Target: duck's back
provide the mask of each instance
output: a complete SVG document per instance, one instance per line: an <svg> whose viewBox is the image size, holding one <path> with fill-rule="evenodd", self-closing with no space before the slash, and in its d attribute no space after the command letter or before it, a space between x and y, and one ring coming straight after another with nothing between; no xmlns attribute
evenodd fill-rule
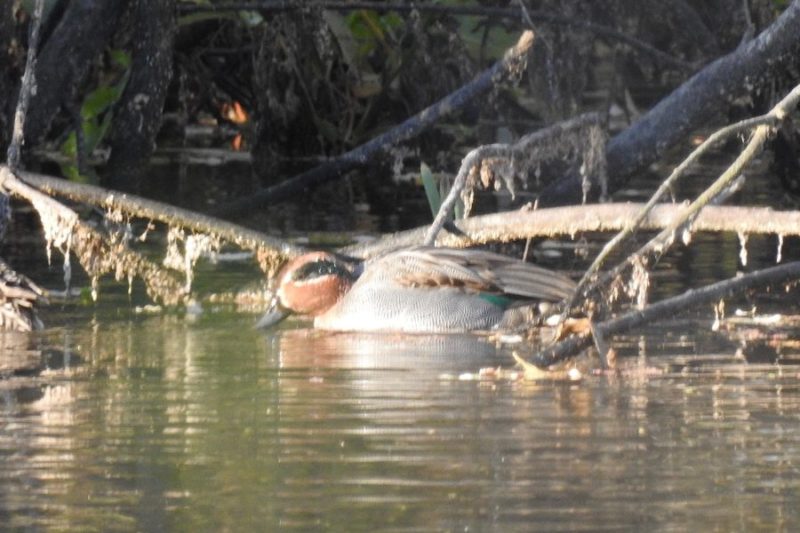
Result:
<svg viewBox="0 0 800 533"><path fill-rule="evenodd" d="M520 312L521 308L533 308L540 302L560 301L571 293L574 283L564 276L537 266L494 253L477 250L459 250L443 248L418 247L389 254L366 265L363 273L349 291L330 310L315 319L315 328L348 331L451 332L495 329L511 321L516 322L529 314Z"/></svg>

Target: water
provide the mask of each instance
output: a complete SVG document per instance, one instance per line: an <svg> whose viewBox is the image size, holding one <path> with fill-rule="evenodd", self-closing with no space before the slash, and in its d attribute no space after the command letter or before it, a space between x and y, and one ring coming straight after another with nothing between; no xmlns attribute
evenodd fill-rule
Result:
<svg viewBox="0 0 800 533"><path fill-rule="evenodd" d="M267 334L251 328L257 317L209 307L199 318L178 314L136 315L132 304L143 303L140 286L130 302L124 286L105 284L99 304L51 306L42 315L50 329L34 335L0 334L0 530L45 531L263 531L288 530L378 531L797 530L800 525L800 365L798 324L758 330L741 326L734 334L711 333L712 306L695 309L687 316L614 340L621 372L607 376L584 371L582 379L523 380L513 374L512 350L477 336L384 336L323 334L295 321ZM737 235L696 235L690 248L678 247L661 261L650 296L655 300L736 274L740 249ZM44 261L40 242L7 243L13 265L48 287L61 287L59 268L37 273ZM205 266L197 287L238 286L255 276L252 270ZM777 242L772 236L748 239L749 270L774 264ZM588 260L564 258L557 267L580 272ZM786 239L783 261L797 260L796 240ZM770 310L797 314L786 296ZM74 284L86 285L75 266ZM16 235L32 236L34 224ZM753 192L773 190L753 183ZM506 372L480 372L500 367Z"/></svg>
<svg viewBox="0 0 800 533"><path fill-rule="evenodd" d="M692 332L672 338L661 332L620 339L621 375L535 381L476 374L481 367L513 366L507 349L473 336L416 337L319 334L297 324L266 334L251 330L248 316L220 313L194 320L175 315L80 321L33 338L6 335L0 384L0 520L9 529L102 531L331 529L338 531L710 530L796 529L800 483L800 367L785 357L782 365L749 363L735 355L735 343L721 336Z"/></svg>

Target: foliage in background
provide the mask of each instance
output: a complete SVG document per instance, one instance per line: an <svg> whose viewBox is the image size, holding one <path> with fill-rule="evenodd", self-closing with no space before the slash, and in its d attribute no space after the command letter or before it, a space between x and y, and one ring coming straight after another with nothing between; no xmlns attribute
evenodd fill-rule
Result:
<svg viewBox="0 0 800 533"><path fill-rule="evenodd" d="M62 154L68 161L61 164L61 170L64 176L74 181L87 182L97 182L97 176L91 167L85 166L81 170L80 158L89 156L102 142L109 130L113 119L113 106L117 103L123 92L130 76L130 56L127 52L120 50L110 50L108 55L111 61L111 70L104 75L100 85L93 90L85 97L80 110L80 124L82 139L82 147L78 146L78 134L74 131L70 132L60 148Z"/></svg>

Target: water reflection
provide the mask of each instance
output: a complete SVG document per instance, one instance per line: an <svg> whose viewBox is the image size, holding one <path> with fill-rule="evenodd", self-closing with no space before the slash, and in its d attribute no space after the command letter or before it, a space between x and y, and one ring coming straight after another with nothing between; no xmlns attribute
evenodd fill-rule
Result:
<svg viewBox="0 0 800 533"><path fill-rule="evenodd" d="M621 376L589 377L578 383L558 380L531 382L488 379L457 379L460 374L508 362L508 355L486 339L468 336L398 337L323 334L302 329L260 334L236 317L216 316L193 324L176 315L90 325L26 338L13 362L3 361L3 368L28 369L18 373L3 371L0 417L0 521L11 529L138 530L190 529L219 530L333 529L342 530L430 530L718 529L789 528L797 524L800 449L798 372L795 366L745 363L733 342L722 343L688 332L681 336L636 336L619 342L624 371Z"/></svg>
<svg viewBox="0 0 800 533"><path fill-rule="evenodd" d="M502 357L495 344L486 337L465 334L429 335L378 334L360 333L331 333L308 329L291 329L269 334L267 338L279 355L279 366L283 369L324 367L328 368L377 369L435 370L452 371L460 369L467 371L499 362L508 363L508 358Z"/></svg>

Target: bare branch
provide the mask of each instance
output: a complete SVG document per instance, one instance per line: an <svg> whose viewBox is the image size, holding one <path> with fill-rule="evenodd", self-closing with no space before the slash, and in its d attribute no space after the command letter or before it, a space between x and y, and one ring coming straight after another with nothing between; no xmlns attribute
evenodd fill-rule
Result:
<svg viewBox="0 0 800 533"><path fill-rule="evenodd" d="M800 0L793 0L775 21L755 38L736 50L710 63L657 104L630 127L609 140L607 149L608 169L611 191L618 190L637 172L663 157L671 147L684 140L692 132L723 116L730 104L736 99L753 93L755 85L774 78L780 68L792 68L800 49ZM567 176L545 188L540 197L540 205L549 206L576 202L581 196L581 182L573 176Z"/></svg>
<svg viewBox="0 0 800 533"><path fill-rule="evenodd" d="M800 278L800 262L793 262L728 279L699 289L692 289L680 295L660 301L641 310L635 310L613 319L595 325L596 329L605 337L626 331L661 317L674 315L688 309L693 309L702 304L709 303L756 286L766 286L789 282ZM538 353L531 360L534 365L545 368L565 359L572 357L592 344L592 336L587 334L568 338Z"/></svg>
<svg viewBox="0 0 800 533"><path fill-rule="evenodd" d="M524 136L512 144L494 144L481 146L472 150L464 157L452 186L424 239L425 245L432 245L453 209L459 196L463 196L465 190L470 188L468 177L477 174L491 173L502 180L513 196L514 191L513 178L519 174L525 174L533 165L545 160L568 155L572 151L586 146L584 157L586 179L593 174L598 174L600 180L604 180L605 162L603 156L605 135L599 134L602 139L600 143L591 142L592 132L600 129L600 119L595 113L589 113L559 123ZM492 160L503 160L508 168L504 177L503 172L495 172L499 165L491 163ZM592 155L591 150L598 150L599 154Z"/></svg>
<svg viewBox="0 0 800 533"><path fill-rule="evenodd" d="M47 194L52 194L111 210L119 210L134 216L150 219L200 232L208 233L222 238L243 248L267 255L274 254L278 256L275 261L302 253L302 249L287 242L232 223L160 202L87 184L78 183L30 172L21 172L20 177L26 183Z"/></svg>
<svg viewBox="0 0 800 533"><path fill-rule="evenodd" d="M638 264L645 264L652 260L656 261L669 247L680 232L692 225L694 220L701 211L730 185L761 149L771 133L772 129L770 125L763 123L756 126L754 132L745 148L723 174L688 206L684 208L681 214L655 237L630 256L622 263L593 283L588 282L589 276L581 281L584 287L580 293L577 290L568 307L572 306L578 299L599 287L605 286L626 268ZM779 120L783 120L800 101L800 85L798 85L769 112Z"/></svg>
<svg viewBox="0 0 800 533"><path fill-rule="evenodd" d="M150 296L169 305L180 303L186 295L180 282L157 265L143 258L138 254L127 249L123 243L111 243L95 229L80 220L76 213L52 198L28 185L16 177L7 166L0 166L0 188L24 199L31 203L39 214L43 224L47 240L56 242L67 254L73 251L86 271L93 279L94 290L99 276L108 273L113 273L118 280L140 277L145 281Z"/></svg>
<svg viewBox="0 0 800 533"><path fill-rule="evenodd" d="M43 12L44 0L36 0L31 24L25 70L23 76L14 117L14 123L11 141L7 151L7 163L13 169L19 168L22 146L24 139L24 123L31 96L34 92L36 84L35 75L36 60L41 20Z"/></svg>
<svg viewBox="0 0 800 533"><path fill-rule="evenodd" d="M493 87L508 75L518 73L524 70L525 60L534 40L533 31L524 31L516 45L507 50L503 58L470 82L436 103L419 112L394 128L362 145L333 159L326 163L271 187L256 192L247 198L232 202L215 210L215 216L240 216L268 204L285 198L308 187L338 178L348 171L365 163L377 155L397 144L414 137L444 116L458 110L467 102Z"/></svg>
<svg viewBox="0 0 800 533"><path fill-rule="evenodd" d="M734 135L757 127L756 133L748 144L748 148L709 190L708 194L699 198L687 208L684 221L688 222L708 203L714 200L731 181L738 176L741 170L752 158L764 142L771 127L784 120L800 99L800 84L767 114L730 125L717 131L707 139L684 160L659 187L633 222L607 243L584 274L567 308L572 307L609 255L618 248L620 244L636 232L648 214L684 174L686 170L711 148ZM663 248L682 224L677 221L665 229L661 240L650 245L650 249Z"/></svg>
<svg viewBox="0 0 800 533"><path fill-rule="evenodd" d="M441 234L435 243L440 246L465 247L494 242L506 242L534 237L556 237L573 236L582 232L599 232L618 231L630 225L640 214L644 204L638 203L609 203L509 212L479 216L457 221L454 225L468 236ZM800 235L800 211L776 211L767 207L747 207L707 206L692 223L692 232L732 232L744 234L759 234ZM393 249L415 245L420 242L428 228L426 226L407 231L395 233L375 242L344 247L341 252L358 257L372 257ZM667 204L657 204L641 223L640 230L658 230L672 225L685 209L685 205Z"/></svg>

